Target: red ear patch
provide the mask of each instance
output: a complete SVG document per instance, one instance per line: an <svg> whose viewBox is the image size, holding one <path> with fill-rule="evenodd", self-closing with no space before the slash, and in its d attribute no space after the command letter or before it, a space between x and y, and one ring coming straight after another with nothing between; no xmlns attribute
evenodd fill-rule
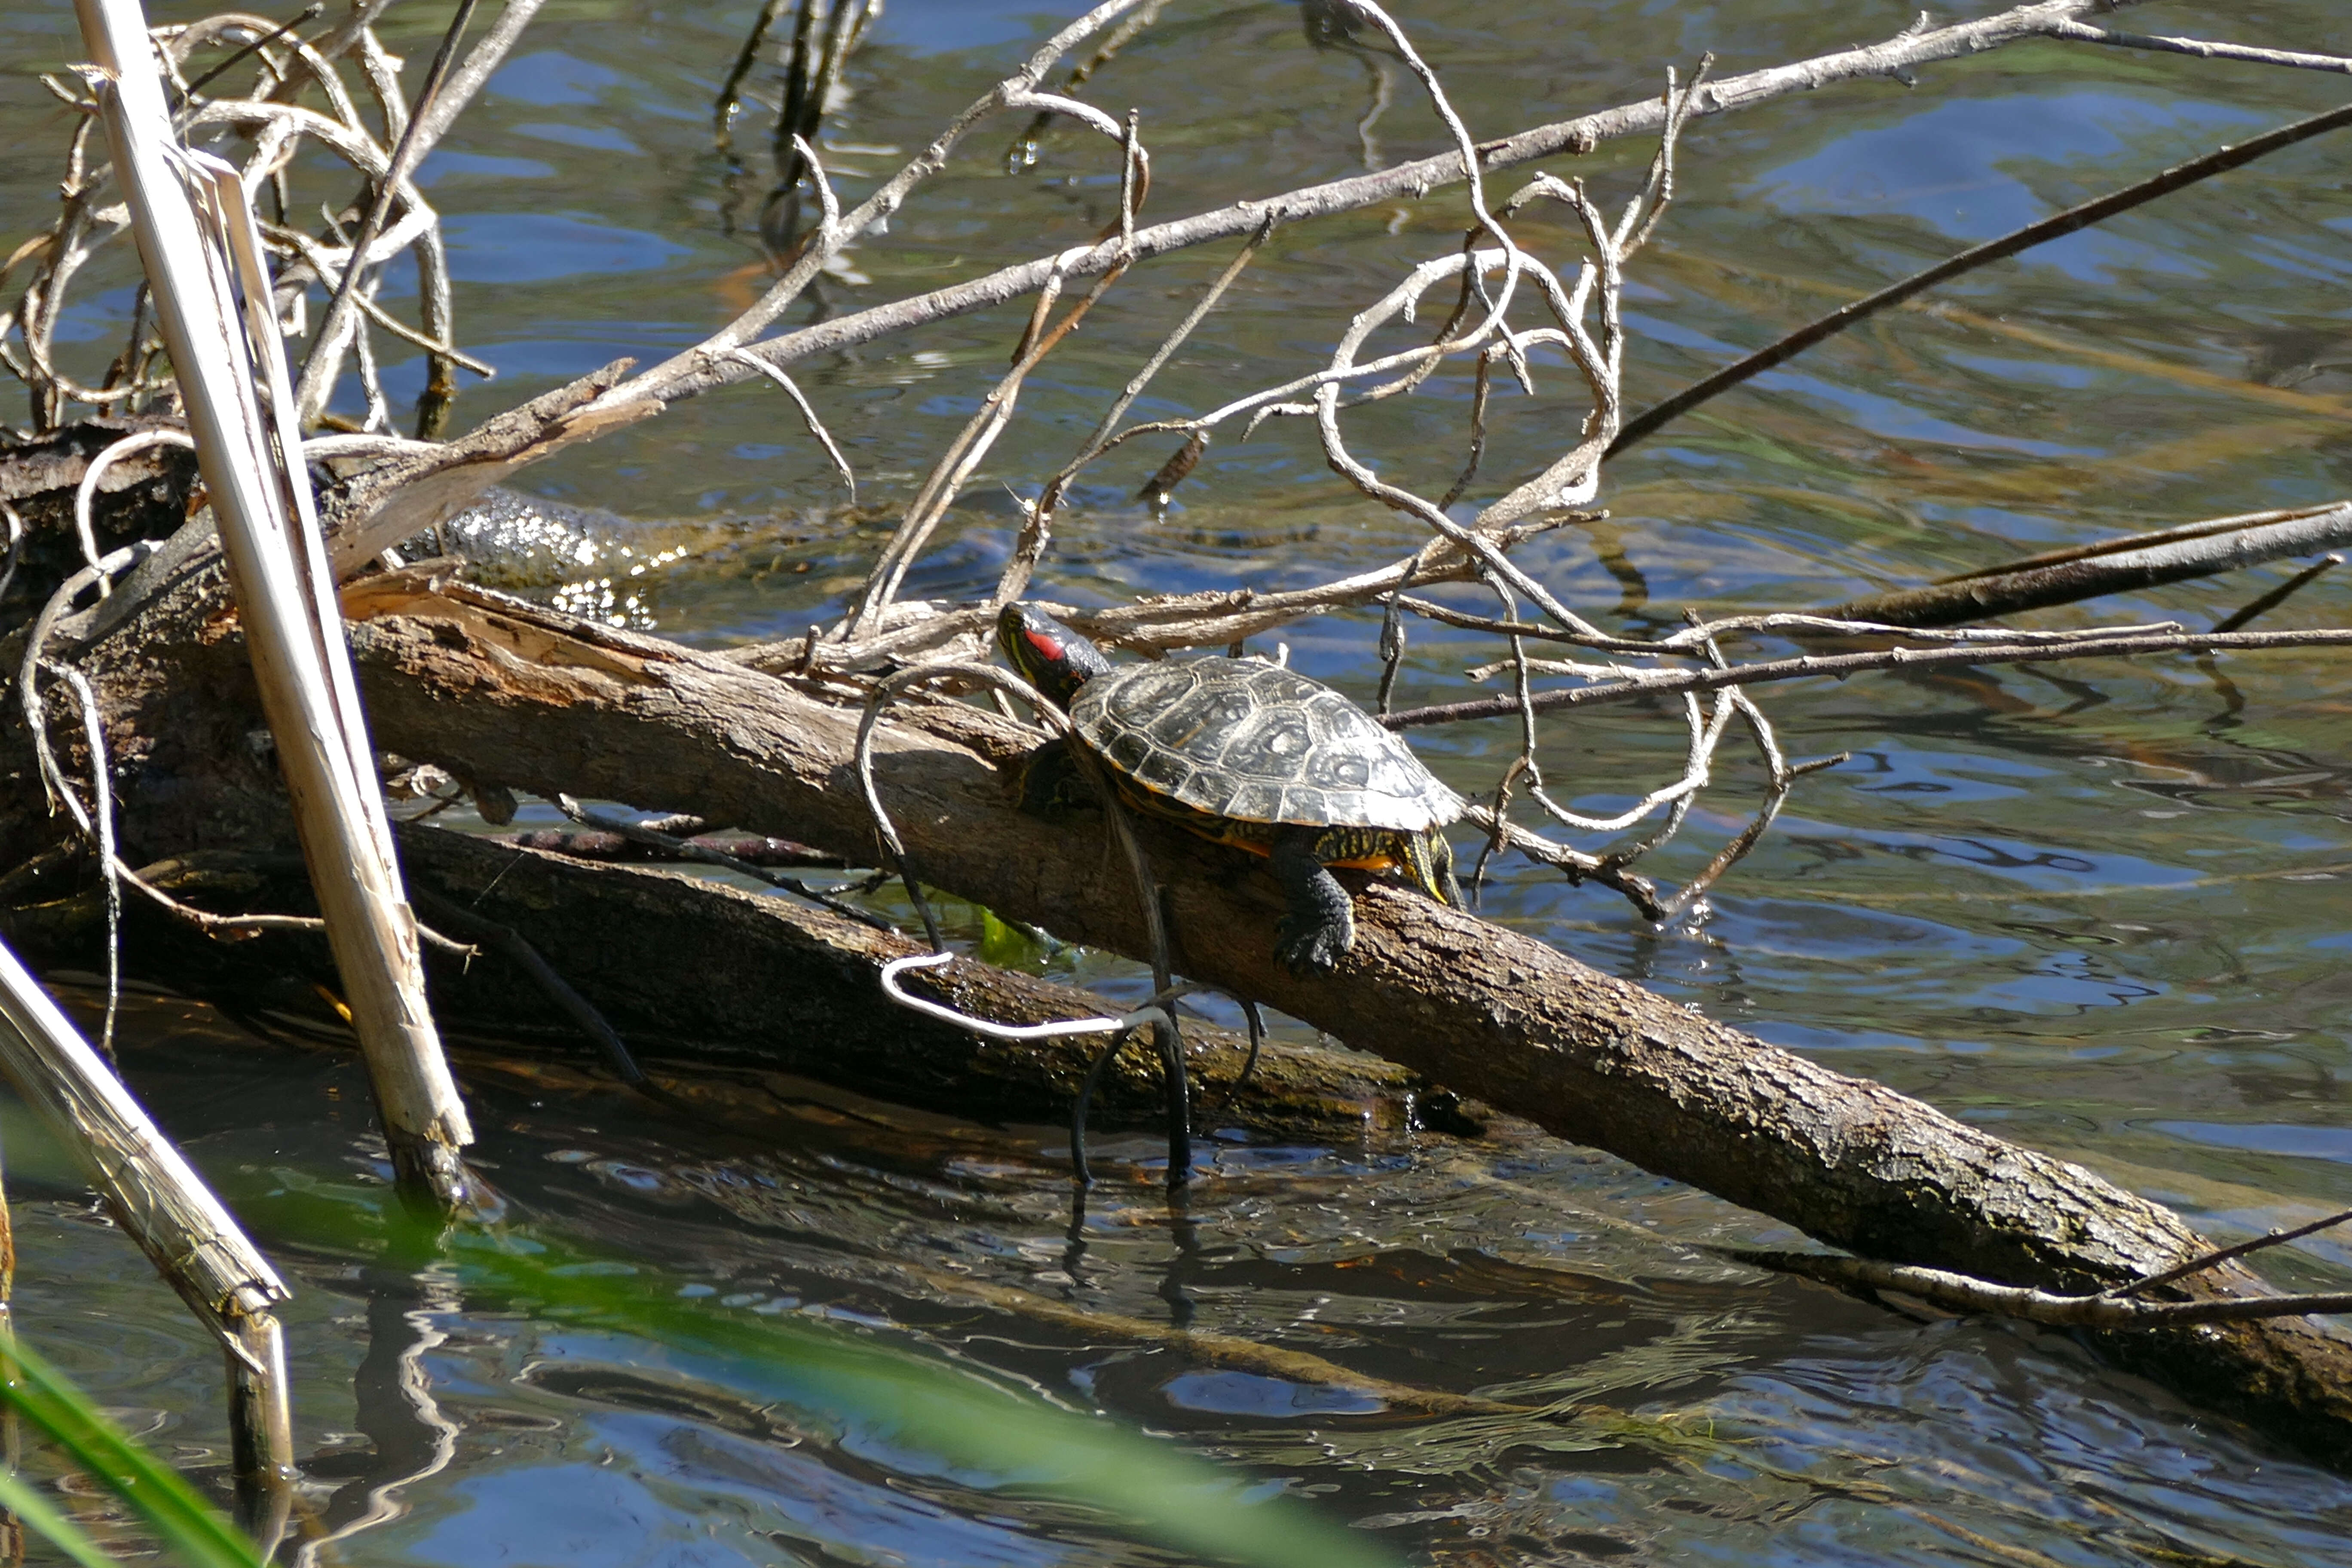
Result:
<svg viewBox="0 0 2352 1568"><path fill-rule="evenodd" d="M1032 649L1043 659L1050 663L1061 660L1066 653L1061 642L1048 633L1033 627L1023 626L1021 635Z"/></svg>

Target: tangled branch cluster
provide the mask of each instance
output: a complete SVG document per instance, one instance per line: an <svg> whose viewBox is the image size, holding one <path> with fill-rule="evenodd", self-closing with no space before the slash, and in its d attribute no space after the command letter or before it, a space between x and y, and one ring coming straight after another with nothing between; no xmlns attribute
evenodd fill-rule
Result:
<svg viewBox="0 0 2352 1568"><path fill-rule="evenodd" d="M231 162L266 215L260 229L272 258L277 317L289 339L310 335L310 292L316 287L349 307L331 313L306 362L299 396L302 422L388 434L393 415L381 381L378 333L425 353L428 388L419 414L419 434L436 433L461 368L488 378L492 368L456 346L447 256L439 216L409 176L518 37L539 0L513 3L445 88L415 114L401 90L401 61L386 51L373 25L384 5L377 0L308 41L294 35L320 6L285 25L238 12L152 31L157 61L175 100L175 128L185 140ZM73 112L57 219L0 262L0 291L24 280L0 318L0 362L30 390L35 427L45 432L68 421L76 405L122 413L172 410L175 390L142 282L119 351L93 384L58 364L55 337L76 282L102 247L125 243L131 219L102 155L96 80L49 74L41 80ZM404 252L415 258L419 319L405 322L381 301L385 265ZM355 426L323 417L324 406L347 359L354 362L367 411ZM295 176L305 149L324 152L357 177L357 184L316 191ZM253 76L239 94L209 95L213 83L249 68ZM386 214L355 261L362 226L379 202ZM200 70L207 54L226 50L228 58Z"/></svg>
<svg viewBox="0 0 2352 1568"><path fill-rule="evenodd" d="M446 79L470 7L464 5L414 107L373 26L387 0L357 0L348 18L311 39L238 13L154 35L185 133L242 142L242 178L268 195L277 310L285 331L313 336L297 401L313 426L346 358L354 361L368 409L358 432L307 440L305 455L407 464L383 489L475 463L488 476L657 411L668 401L760 374L779 385L855 494L856 471L785 365L824 340L857 341L1034 289L1036 301L1008 370L932 467L839 623L739 657L753 667L863 698L889 672L980 658L997 609L1028 592L1078 474L1138 437L1180 439L1144 492L1156 500L1186 479L1212 440L1279 417L1309 420L1327 462L1363 497L1424 526L1428 541L1402 560L1302 590L1187 595L1067 614L1083 631L1150 657L1186 647L1233 647L1306 616L1379 606L1381 714L1400 725L1515 716L1520 742L1475 818L1488 835L1478 873L1505 847L1621 890L1651 920L1681 914L1759 838L1807 765L1791 763L1747 688L1762 680L1915 662L1980 662L2222 646L2175 626L2053 634L1920 633L1909 613L1719 618L1653 638L1606 633L1512 558L1528 538L1591 515L1605 459L1661 411L1628 421L1622 401L1624 275L1672 206L1676 142L1688 120L1843 79L1887 75L2029 37L2240 58L2298 69L2342 69L2346 61L2110 32L2078 20L2119 0L2041 0L1994 16L1715 82L1700 70L1649 100L1479 143L1404 29L1375 0L1334 0L1307 8L1309 35L1368 52L1417 83L1454 144L1452 153L1142 229L1152 162L1138 117L1117 118L1080 96L1097 69L1156 22L1157 0L1108 0L1055 34L855 207L844 211L817 150L824 108L876 8L866 0L801 0L776 125L779 221L764 226L782 274L759 302L701 344L632 377L616 365L528 429L432 447L394 440L373 342L385 333L425 350L432 372L419 426L436 427L459 366L488 372L454 346L440 224L408 176L528 24L541 0L514 0ZM1118 218L1091 244L969 283L762 338L855 241L879 229L975 129L1008 112L1024 118L1014 161L1032 162L1045 125L1067 121L1116 150L1121 183ZM1131 407L1286 220L1352 209L1458 178L1465 184L1467 221L1458 247L1418 262L1352 319L1322 364L1187 418L1123 424ZM1241 237L1241 250L1118 394L1081 447L1037 485L1009 562L986 600L945 605L902 599L910 571L1016 414L1024 384L1139 259L1223 236ZM0 358L32 388L37 424L57 425L73 406L163 407L171 391L142 296L117 358L95 385L60 371L51 346L68 289L100 246L119 240L127 219L89 150L94 103L88 89L50 78L51 89L77 110L58 220L0 265L0 288L22 273L22 291L0 321ZM1681 768L1610 815L1579 812L1538 763L1538 716L1561 707L1622 698L1666 702L1687 731ZM1354 447L1343 416L1368 405L1416 393L1446 364L1465 366L1474 387L1457 476L1441 497L1418 494ZM1756 819L1686 886L1668 897L1630 868L1683 828L1735 727L1752 739L1768 782ZM1486 454L1489 405L1498 374L1529 395L1563 361L1580 384L1579 416L1541 472L1469 511ZM1471 675L1508 679L1507 697L1391 712L1409 616L1497 637L1504 656ZM1660 137L1647 176L1621 211L1607 214L1579 182L1540 173L1496 203L1489 172L1637 131ZM2241 563L2352 540L2352 506L2230 521ZM290 174L303 144L325 148L362 180L302 225ZM1873 639L1868 650L1734 665L1724 644L1756 633ZM1514 233L1514 219L1538 203L1566 207L1582 238L1579 255L1544 258ZM414 252L421 283L418 323L401 322L379 300L383 263ZM763 11L716 105L722 150L751 62L782 15L776 0ZM1445 321L1427 341L1376 353L1374 335L1412 324L1433 289L1454 295ZM1416 591L1463 582L1484 584L1497 609L1476 616ZM2165 582L2210 569L2132 552L2111 568ZM1512 821L1524 803L1555 830L1627 837L1598 854ZM380 519L353 522L360 558L394 541ZM212 81L250 65L243 96L206 98ZM2211 172L2199 164L2167 172L2131 201ZM2257 140L2284 142L2333 126L2323 117ZM332 300L316 330L306 321L313 288ZM1582 659L1532 657L1530 644L1584 650ZM228 58L190 79L199 56L224 48ZM2218 170L2254 155L2252 143L2210 163ZM1090 44L1055 91L1047 76ZM1537 692L1538 675L1581 683Z"/></svg>
<svg viewBox="0 0 2352 1568"><path fill-rule="evenodd" d="M1358 28L1374 30L1423 88L1466 163L1471 225L1457 250L1412 265L1400 282L1353 317L1322 366L1192 417L1119 425L1128 410L1265 245L1275 226L1266 221L1121 391L1077 453L1043 481L992 598L951 610L898 601L908 570L1013 416L1024 382L1129 268L1138 210L1149 188L1150 157L1134 116L1124 124L1080 101L1007 82L993 95L1000 108L1066 114L1118 146L1123 174L1119 217L1104 242L1125 247L1077 302L1055 317L1064 285L1058 268L1041 290L1013 363L926 477L846 616L784 655L752 656L771 669L867 688L873 670L932 657L947 680L971 658L999 608L1028 591L1072 483L1085 468L1139 437L1176 436L1181 444L1143 492L1156 500L1183 479L1217 432L1238 428L1244 440L1267 418L1310 419L1327 463L1365 497L1428 528L1429 543L1390 567L1296 594L1160 600L1073 619L1107 639L1148 651L1234 644L1301 616L1353 605L1383 604L1384 711L1405 649L1404 614L1469 621L1505 635L1522 703L1521 746L1476 817L1488 833L1488 852L1515 847L1570 873L1618 887L1654 920L1678 914L1759 837L1800 770L1786 761L1760 709L1736 689L1679 700L1689 736L1682 773L1607 818L1578 814L1555 797L1539 765L1526 635L1512 628L1525 602L1551 636L1618 656L1723 658L1707 626L1658 643L1612 637L1579 614L1510 557L1511 547L1572 517L1599 493L1601 460L1622 427L1624 270L1657 229L1673 201L1675 147L1706 70L1664 91L1664 130L1644 181L1619 213L1606 214L1580 184L1543 173L1492 205L1469 130L1403 29L1376 4L1354 6ZM1428 498L1388 478L1350 447L1343 414L1417 391L1447 363L1466 363L1475 383L1464 462L1447 494ZM1495 376L1505 374L1534 397L1544 350L1563 357L1580 381L1583 408L1556 460L1462 521L1453 509L1478 479ZM1688 887L1668 900L1626 868L1682 827L1735 719L1753 736L1771 784L1759 819ZM1567 207L1589 252L1563 263L1538 256L1513 234L1509 220L1539 203ZM1591 855L1510 823L1514 795L1532 799L1557 826L1586 834L1614 834L1659 818L1653 830L1606 855ZM1413 596L1416 586L1480 581L1497 596L1502 618L1486 624ZM1383 328L1412 324L1433 289L1452 291L1451 310L1428 342L1374 354L1366 347ZM795 270L811 270L814 252L856 231L822 185L822 170L803 142L805 162L817 171L825 216ZM779 369L732 350L786 386L837 460L798 391ZM1070 267L1095 250L1086 246L1059 258Z"/></svg>
<svg viewBox="0 0 2352 1568"><path fill-rule="evenodd" d="M1042 481L994 593L986 601L953 606L899 600L910 567L1013 416L1024 382L1139 258L1137 211L1149 187L1150 159L1138 124L1035 87L1049 63L1131 6L1105 5L1056 37L858 211L843 219L804 142L803 165L815 174L826 219L793 270L799 276L892 208L979 116L1020 108L1073 118L1122 149L1120 216L1097 243L1051 258L1013 363L930 471L844 619L793 644L742 652L758 668L870 694L877 673L937 658L944 668L980 656L997 610L1029 589L1074 479L1088 465L1139 437L1177 436L1182 442L1139 498L1163 502L1219 433L1283 417L1311 419L1326 462L1365 497L1428 528L1426 545L1390 566L1298 591L1170 596L1091 612L1054 605L1095 637L1150 655L1192 647L1231 647L1304 616L1381 605L1381 712L1388 719L1410 616L1501 637L1507 657L1470 671L1473 679L1508 677L1510 695L1392 715L1400 725L1516 715L1520 744L1475 818L1489 836L1476 875L1504 847L1618 889L1652 921L1683 915L1762 837L1800 776L1841 759L1792 763L1746 686L1818 672L1826 661L1875 668L1913 662L2015 661L2202 646L2179 626L2033 635L1974 628L1939 634L1864 615L1718 618L1656 639L1612 636L1578 614L1510 558L1516 544L1570 521L1600 494L1601 462L1632 439L1622 403L1624 273L1673 203L1675 142L1692 114L1724 103L1700 69L1655 100L1660 145L1642 186L1612 219L1578 183L1541 173L1495 206L1481 165L1497 146L1477 144L1405 31L1373 0L1342 0L1350 42L1381 46L1417 80L1454 142L1471 221L1458 251L1414 264L1398 284L1352 319L1323 366L1187 418L1119 424L1139 395L1264 248L1289 196L1269 203L1238 254L1118 395L1079 451ZM1588 700L1664 699L1688 733L1681 771L1606 816L1579 812L1559 799L1538 763L1538 713ZM1350 448L1343 413L1418 390L1447 362L1467 362L1475 386L1460 474L1442 498L1417 494ZM1538 353L1557 350L1583 381L1584 416L1545 469L1462 520L1454 509L1478 480L1497 370L1534 396ZM1752 739L1767 779L1755 817L1687 885L1667 896L1630 868L1682 829L1735 725ZM2074 227L2331 126L2324 116L2182 167L2067 216ZM1566 264L1537 257L1513 236L1509 220L1537 202L1567 206L1583 235L1586 253ZM1870 640L1870 651L1734 667L1722 642L1757 633ZM782 365L782 339L749 345L736 333L719 355L783 384L854 489L854 476ZM2106 46L2155 48L2178 43L2081 28L2060 5L2025 7L1986 21ZM1376 331L1412 321L1430 291L1449 284L1456 293L1449 317L1428 342L1364 358ZM1415 587L1477 581L1497 597L1498 614L1483 617L1413 595ZM1582 835L1633 835L1596 855L1512 822L1517 800L1531 802L1551 826ZM604 395L607 404L675 388L694 373L681 359ZM1589 662L1530 658L1529 642L1571 644L1601 657ZM1058 321L1054 313L1066 286L1083 272L1095 283ZM1924 24L1887 48L1944 47ZM791 276L753 313L764 326L795 283ZM1949 263L1889 292L1899 300L1951 270ZM1536 693L1536 675L1571 677L1583 685ZM1138 12L1113 34L1121 44L1150 16ZM2306 68L2342 63L2271 60Z"/></svg>

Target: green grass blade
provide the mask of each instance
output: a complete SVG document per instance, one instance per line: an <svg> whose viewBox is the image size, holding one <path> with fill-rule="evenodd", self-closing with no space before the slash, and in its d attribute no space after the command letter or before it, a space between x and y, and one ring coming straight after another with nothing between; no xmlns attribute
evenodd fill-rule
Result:
<svg viewBox="0 0 2352 1568"><path fill-rule="evenodd" d="M458 1278L470 1298L611 1331L723 1362L725 1379L838 1428L848 1424L960 1474L983 1474L1013 1495L1040 1495L1101 1510L1149 1540L1211 1559L1276 1568L1392 1568L1397 1560L1379 1539L1328 1521L1295 1498L1241 1499L1250 1475L1219 1466L1112 1421L1065 1409L969 1363L956 1363L789 1314L758 1314L677 1295L677 1283L641 1266L596 1258L534 1231L504 1247L498 1233L457 1238Z"/></svg>
<svg viewBox="0 0 2352 1568"><path fill-rule="evenodd" d="M38 1489L17 1474L0 1468L0 1505L15 1514L22 1523L54 1544L82 1568L119 1568L118 1564L91 1536L55 1507Z"/></svg>
<svg viewBox="0 0 2352 1568"><path fill-rule="evenodd" d="M1049 1497L1101 1510L1144 1538L1210 1559L1274 1568L1391 1568L1396 1560L1377 1538L1335 1524L1292 1498L1244 1501L1247 1473L1229 1470L1110 1420L1062 1408L967 1363L947 1362L793 1316L755 1314L677 1295L677 1284L643 1267L598 1259L533 1236L527 1250L496 1250L495 1237L458 1244L459 1279L470 1300L612 1331L723 1362L725 1381L808 1414L823 1426L850 1425L961 1474L987 1474L1010 1493Z"/></svg>
<svg viewBox="0 0 2352 1568"><path fill-rule="evenodd" d="M8 1376L0 1381L0 1399L58 1445L71 1462L124 1502L188 1568L263 1568L256 1548L229 1521L204 1500L183 1477L122 1434L84 1394L19 1338L0 1352Z"/></svg>
<svg viewBox="0 0 2352 1568"><path fill-rule="evenodd" d="M530 1321L612 1335L611 1356L626 1358L640 1344L660 1348L665 1364L733 1393L793 1412L795 1426L885 1447L902 1463L982 1493L1075 1506L1102 1515L1107 1529L1196 1560L1263 1568L1394 1568L1399 1560L1381 1537L1331 1521L1300 1499L1264 1493L1251 1471L1219 1465L1111 1418L1064 1407L994 1372L797 1313L763 1313L680 1292L690 1281L645 1263L591 1249L554 1225L522 1223L449 1234L417 1229L370 1193L320 1186L243 1199L239 1211L282 1242L349 1248L354 1237L373 1231L403 1270L452 1266L467 1312L515 1313Z"/></svg>

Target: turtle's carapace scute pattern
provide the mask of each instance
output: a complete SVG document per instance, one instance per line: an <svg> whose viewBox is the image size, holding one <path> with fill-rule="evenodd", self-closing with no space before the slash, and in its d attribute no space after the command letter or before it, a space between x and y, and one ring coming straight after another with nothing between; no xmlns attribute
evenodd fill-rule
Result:
<svg viewBox="0 0 2352 1568"><path fill-rule="evenodd" d="M1461 904L1444 828L1466 809L1461 797L1429 773L1407 745L1337 689L1263 660L1213 657L1113 667L1089 640L1031 605L1005 606L998 624L999 648L1025 679L1067 712L1076 741L1104 765L1121 798L1139 810L1175 821L1199 836L1266 856L1292 906L1278 932L1276 956L1298 973L1328 973L1354 944L1351 900L1325 868L1396 870L1441 903ZM1024 786L1024 799L1038 800L1052 793Z"/></svg>
<svg viewBox="0 0 2352 1568"><path fill-rule="evenodd" d="M1456 819L1464 808L1458 795L1432 776L1402 740L1378 724L1341 693L1295 672L1263 661L1212 657L1117 668L1083 684L1068 710L1073 727L1088 747L1175 804L1218 817L1269 825L1342 826L1418 833Z"/></svg>

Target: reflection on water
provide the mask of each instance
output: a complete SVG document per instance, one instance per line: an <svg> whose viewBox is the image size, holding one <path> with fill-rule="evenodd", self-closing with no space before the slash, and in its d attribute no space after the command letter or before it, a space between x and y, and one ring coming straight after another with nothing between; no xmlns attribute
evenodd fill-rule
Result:
<svg viewBox="0 0 2352 1568"><path fill-rule="evenodd" d="M746 1138L473 1066L491 1173L529 1219L733 1311L809 1315L952 1359L1223 1460L1423 1562L2352 1563L2352 1489L2033 1332L1897 1315L1725 1266L1697 1245L1762 1238L1760 1221L1598 1157L1550 1146L1221 1150L1183 1227L1143 1179L1108 1184L1073 1235L1057 1138L853 1109ZM1721 1017L2093 1166L2231 1237L2347 1205L2347 679L2331 654L1856 680L1769 698L1791 752L1855 757L1810 782L1693 928L1643 930L1614 898L1506 864L1485 910ZM2315 143L1968 279L1674 425L1610 471L1607 522L1536 540L1522 559L1580 610L1654 629L1697 607L1814 605L2116 531L2335 498L2352 487L2342 368L2352 210L2337 153ZM386 1520L334 1550L378 1562L1150 1563L1170 1558L1122 1523L793 1418L744 1369L541 1318L379 1258L361 1081L341 1058L239 1043L196 1071L219 1026L149 1009L133 1074L302 1283L290 1327L321 1521ZM1635 405L1961 245L2336 99L2326 78L2046 46L1802 97L1690 130L1677 209L1634 279L1628 392ZM422 174L450 221L460 338L501 373L459 400L462 424L621 355L660 356L702 337L762 286L754 241L728 228L706 106L751 11L559 7ZM537 497L467 541L507 583L706 644L794 636L837 611L929 464L999 373L1026 308L1008 308L794 369L861 478L856 509L774 388L739 386L520 476ZM1213 447L1162 521L1126 499L1167 453L1133 447L1089 472L1041 577L1062 598L1312 582L1395 558L1412 532L1346 492L1294 422ZM1176 6L1097 80L1097 101L1139 107L1156 157L1153 217L1360 171L1364 63L1307 47L1290 5ZM1757 1L1557 7L1429 2L1411 20L1481 136L1642 95L1709 47L1724 74L1896 31L1910 10ZM221 1462L214 1357L58 1173L43 1177L14 1138L27 1326L197 1468ZM1283 232L1136 412L1181 414L1319 363L1349 313L1459 239L1458 195ZM1046 135L1034 168L1003 174L1013 123L986 129L811 307L838 313L1087 239L1115 209L1116 179L1076 132ZM1230 250L1139 267L1030 382L1019 417L908 582L911 595L985 593L1032 494ZM892 1L830 133L826 163L854 202L1070 5ZM961 1279L1134 1320L1244 1335L1412 1386L1621 1411L1607 1422L1380 1411L1363 1394L1241 1371L957 1294ZM1678 769L1684 737L1671 716L1625 709L1553 726L1544 767L1587 810ZM1442 490L1457 455L1472 386L1452 374L1351 425L1360 452ZM1543 363L1536 397L1497 389L1486 471L1499 486L1555 450L1569 387ZM1337 616L1285 633L1302 668L1367 693L1378 674L1371 620ZM2105 605L2105 618L2209 624L2294 567ZM1758 777L1736 760L1660 870L1685 877L1732 831ZM1399 701L1448 695L1488 645L1417 626ZM1416 738L1450 783L1487 789L1514 742L1497 727ZM65 349L103 361L128 278L102 258ZM2267 42L2345 47L2335 7L2294 0L2263 8ZM1402 87L1377 130L1390 161L1444 146L1443 130ZM62 61L65 13L21 6L0 17L14 58ZM2344 1288L2352 1244L2318 1238L2272 1264L2280 1279ZM271 1229L273 1192L346 1205L347 1237ZM43 212L56 172L24 158L0 169L0 211ZM1648 151L1612 145L1565 170L1622 196ZM2347 582L2323 578L2273 620L2345 621ZM61 115L22 74L0 82L12 116ZM1056 970L1132 991L1131 971L1066 952ZM1152 1140L1106 1140L1103 1167L1139 1176ZM393 12L393 47L428 51L437 20ZM1527 242L1564 260L1574 237L1531 223ZM422 385L415 360L388 369L395 397Z"/></svg>
<svg viewBox="0 0 2352 1568"><path fill-rule="evenodd" d="M2060 1336L1950 1320L1920 1322L1726 1262L1702 1247L1789 1239L1748 1215L1596 1155L1538 1141L1465 1146L1401 1140L1344 1151L1225 1145L1180 1221L1150 1175L1150 1134L1106 1139L1098 1187L1075 1228L1058 1135L962 1125L822 1092L724 1096L728 1125L685 1120L549 1062L467 1066L488 1169L509 1205L491 1252L584 1256L556 1274L602 1276L724 1316L822 1322L878 1344L907 1344L1235 1465L1244 1499L1286 1492L1353 1521L1409 1561L1552 1562L1568 1552L1654 1561L1985 1561L1986 1542L2067 1562L2138 1563L2159 1552L2278 1563L2343 1562L2352 1491L2095 1364ZM793 1368L549 1310L476 1280L467 1252L387 1252L381 1148L356 1126L365 1079L345 1049L265 1044L185 1004L134 1000L134 1076L300 1288L289 1325L324 1562L1144 1563L1171 1561L1131 1520L1052 1494L1053 1476L941 1459L846 1396L812 1398ZM26 1283L19 1320L110 1405L152 1412L153 1442L217 1481L224 1440L202 1341L117 1235L91 1223L38 1135L11 1125ZM1395 1410L1377 1393L1232 1366L1154 1323L1306 1353L1359 1376L1490 1403L1438 1418ZM223 1045L270 1082L268 1110L208 1088Z"/></svg>

